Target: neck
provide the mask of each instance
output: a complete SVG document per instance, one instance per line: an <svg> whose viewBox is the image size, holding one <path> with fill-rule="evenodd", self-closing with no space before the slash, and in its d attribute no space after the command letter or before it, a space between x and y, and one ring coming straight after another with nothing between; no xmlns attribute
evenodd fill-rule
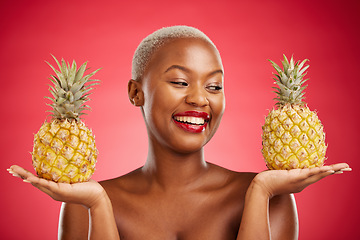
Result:
<svg viewBox="0 0 360 240"><path fill-rule="evenodd" d="M202 147L199 151L188 153L179 153L170 149L166 149L162 146L157 147L150 144L148 155L146 162L142 169L145 174L149 177L151 182L156 184L165 190L174 189L179 189L189 187L195 183L197 179L205 173L208 168L208 165L205 161Z"/></svg>

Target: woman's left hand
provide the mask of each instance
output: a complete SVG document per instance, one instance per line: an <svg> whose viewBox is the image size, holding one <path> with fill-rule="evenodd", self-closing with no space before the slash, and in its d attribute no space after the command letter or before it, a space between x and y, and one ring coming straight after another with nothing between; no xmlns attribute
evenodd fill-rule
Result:
<svg viewBox="0 0 360 240"><path fill-rule="evenodd" d="M277 195L284 194L297 193L301 191L308 186L324 178L333 174L338 174L342 173L346 171L351 171L351 169L347 163L340 163L332 165L306 169L279 170L270 170L264 171L258 174L253 180L255 184L259 185L268 195L270 197Z"/></svg>

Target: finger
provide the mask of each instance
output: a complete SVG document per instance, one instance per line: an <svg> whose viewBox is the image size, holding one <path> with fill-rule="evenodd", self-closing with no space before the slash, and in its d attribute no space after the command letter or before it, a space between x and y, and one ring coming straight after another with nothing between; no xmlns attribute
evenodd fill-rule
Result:
<svg viewBox="0 0 360 240"><path fill-rule="evenodd" d="M349 172L352 171L352 170L347 163L340 163L336 164L330 165L334 171L335 174L341 174L345 172Z"/></svg>
<svg viewBox="0 0 360 240"><path fill-rule="evenodd" d="M334 171L338 171L340 170L347 169L351 171L351 169L347 163L338 163L336 164L330 165Z"/></svg>
<svg viewBox="0 0 360 240"><path fill-rule="evenodd" d="M54 192L58 190L58 187L56 183L52 181L47 180L42 178L40 178L33 176L31 176L26 179L27 180L33 185L43 191L44 189Z"/></svg>
<svg viewBox="0 0 360 240"><path fill-rule="evenodd" d="M341 174L345 172L349 172L353 170L350 168L343 168L345 169L341 169L337 171L335 171L335 174Z"/></svg>
<svg viewBox="0 0 360 240"><path fill-rule="evenodd" d="M18 174L14 172L10 169L7 169L7 171L11 174L16 177L20 178L22 177Z"/></svg>
<svg viewBox="0 0 360 240"><path fill-rule="evenodd" d="M323 166L318 168L314 168L310 170L312 172L309 175L308 179L306 180L307 184L311 184L316 182L324 178L333 174L342 174L343 172L347 172L352 171L352 170L347 163L337 163L339 164L335 164L327 166Z"/></svg>
<svg viewBox="0 0 360 240"><path fill-rule="evenodd" d="M51 197L55 200L58 200L59 195L61 195L64 197L66 197L66 188L63 187L68 187L68 185L66 184L60 183L56 183L52 181L47 180L42 178L38 178L34 176L32 176L27 179L33 186L37 188Z"/></svg>
<svg viewBox="0 0 360 240"><path fill-rule="evenodd" d="M9 173L16 177L22 178L24 182L32 184L32 185L50 196L52 195L53 190L50 190L54 188L54 187L49 186L49 184L47 180L43 179L41 179L37 177L28 171L21 167L16 165L14 165L7 169Z"/></svg>
<svg viewBox="0 0 360 240"><path fill-rule="evenodd" d="M326 172L340 174L340 173L352 171L352 170L347 163L338 163L336 164L330 165L313 168L310 169L308 177L310 177L314 175L318 175L320 173Z"/></svg>
<svg viewBox="0 0 360 240"><path fill-rule="evenodd" d="M331 175L335 173L333 170L319 170L318 169L317 174L314 174L309 177L305 180L305 184L308 186L309 185L317 182L326 177Z"/></svg>
<svg viewBox="0 0 360 240"><path fill-rule="evenodd" d="M308 172L307 178L314 176L318 176L320 174L325 174L323 175L327 176L327 174L331 174L335 172L336 171L334 171L332 166L321 166L323 167L318 167L307 169L306 169Z"/></svg>
<svg viewBox="0 0 360 240"><path fill-rule="evenodd" d="M19 166L15 165L14 165L12 166L8 169L8 171L9 173L16 177L17 177L24 179L28 179L26 178L30 177L35 175L30 172Z"/></svg>
<svg viewBox="0 0 360 240"><path fill-rule="evenodd" d="M346 171L347 172L352 171L352 168L348 167L349 168L344 168L340 170L344 172Z"/></svg>

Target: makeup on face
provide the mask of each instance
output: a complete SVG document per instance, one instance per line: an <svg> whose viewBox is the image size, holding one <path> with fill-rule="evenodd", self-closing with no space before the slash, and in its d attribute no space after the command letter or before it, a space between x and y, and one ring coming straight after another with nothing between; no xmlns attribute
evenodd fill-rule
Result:
<svg viewBox="0 0 360 240"><path fill-rule="evenodd" d="M205 130L206 127L210 119L209 114L205 112L193 111L185 111L187 112L178 113L173 116L173 120L176 125L180 128L188 132L193 133L199 133Z"/></svg>
<svg viewBox="0 0 360 240"><path fill-rule="evenodd" d="M198 151L210 140L215 133L220 123L225 106L225 101L223 87L223 70L221 59L216 50L209 44L201 40L191 39L179 39L171 42L160 48L153 56L145 72L142 84L142 90L144 93L144 105L142 106L143 114L151 140L155 143L163 144L177 151L186 152Z"/></svg>

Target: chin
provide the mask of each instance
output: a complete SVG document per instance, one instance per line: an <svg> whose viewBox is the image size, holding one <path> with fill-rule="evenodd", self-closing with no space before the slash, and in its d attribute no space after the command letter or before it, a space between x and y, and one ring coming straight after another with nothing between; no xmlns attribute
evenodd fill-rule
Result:
<svg viewBox="0 0 360 240"><path fill-rule="evenodd" d="M178 142L171 144L174 151L179 153L182 154L186 154L195 153L203 150L203 148L205 145L207 141L206 142L202 140L202 141L197 140L189 138L188 138L184 141Z"/></svg>

